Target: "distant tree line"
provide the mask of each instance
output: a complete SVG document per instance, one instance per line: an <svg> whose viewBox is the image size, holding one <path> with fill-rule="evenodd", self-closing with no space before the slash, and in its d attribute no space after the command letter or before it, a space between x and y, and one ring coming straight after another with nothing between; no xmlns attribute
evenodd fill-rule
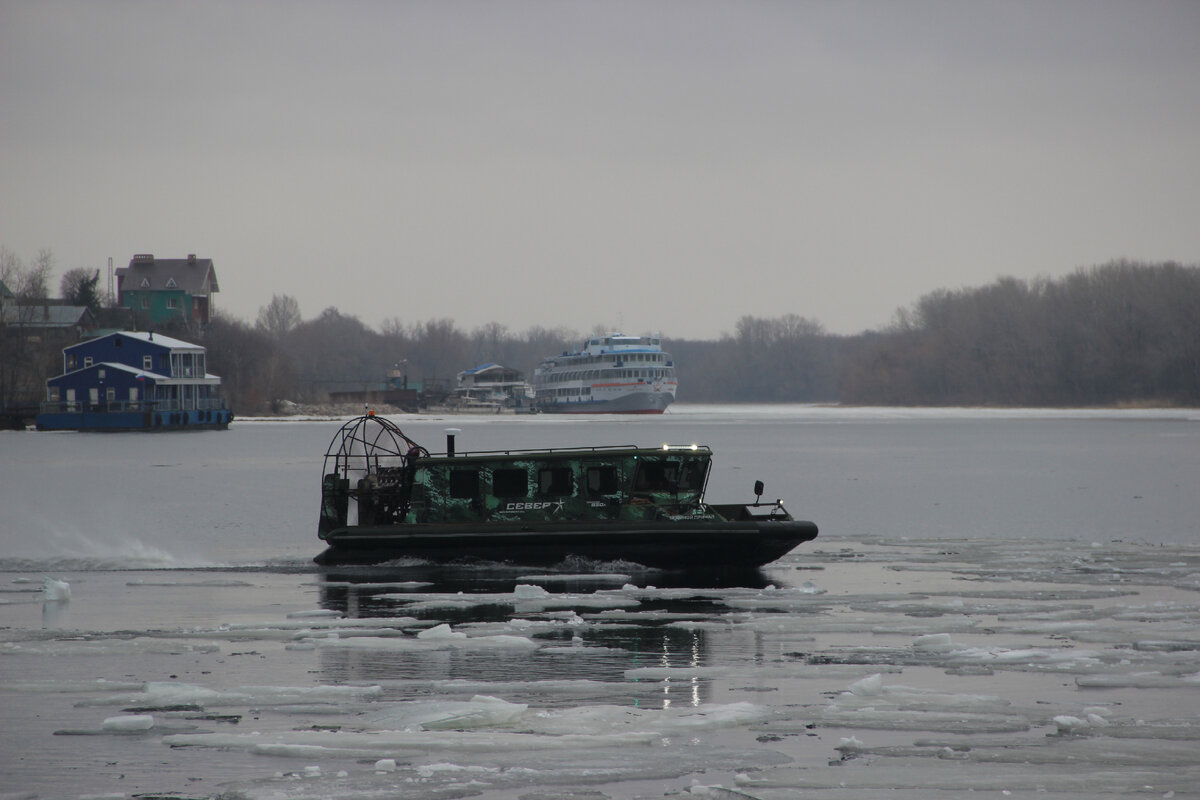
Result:
<svg viewBox="0 0 1200 800"><path fill-rule="evenodd" d="M680 402L833 402L874 405L1094 406L1120 404L1200 405L1200 267L1120 261L1077 271L1064 278L1026 281L1006 277L981 288L936 291L899 310L888 328L852 336L830 335L815 321L792 314L774 318L743 316L732 333L715 340L667 339L680 382ZM377 331L330 307L311 320L303 320L293 299L279 295L261 310L255 327L222 318L211 327L209 345L214 369L221 366L232 391L253 409L283 398L315 402L332 386L367 388L398 363L414 381L451 380L458 371L490 361L531 372L540 358L577 347L588 334L536 327L518 334L495 322L466 332L447 319L408 323L392 318ZM231 340L260 341L256 347L218 345L219 335Z"/></svg>
<svg viewBox="0 0 1200 800"><path fill-rule="evenodd" d="M504 326L493 322L465 332L447 318L407 323L397 318L388 319L376 331L356 318L329 306L313 319L303 320L297 302L288 295L276 295L260 312L254 326L218 313L205 335L211 370L222 376L227 394L244 414L279 409L284 401L313 404L325 402L330 392L380 388L392 370L404 374L413 389L432 384L453 386L458 372L490 361L532 373L532 366L543 357L578 345L578 336L572 331L534 327L515 335Z"/></svg>
<svg viewBox="0 0 1200 800"><path fill-rule="evenodd" d="M1140 403L1200 405L1200 268L1171 263L1147 264L1121 261L1078 271L1062 279L1026 282L1007 277L983 288L933 292L897 314L896 322L885 332L853 337L842 343L837 394L840 402L857 404L926 405L1091 406Z"/></svg>
<svg viewBox="0 0 1200 800"><path fill-rule="evenodd" d="M680 383L679 402L820 402L871 405L1102 406L1128 404L1200 406L1200 267L1120 261L1077 271L1061 279L1000 279L984 287L936 291L899 310L889 327L852 336L829 335L816 321L793 314L772 318L742 316L732 331L715 340L665 339L665 348L673 355ZM378 388L392 369L407 375L411 385L452 384L458 372L490 361L521 370L529 377L541 358L578 347L589 334L562 328L532 327L519 334L496 322L465 331L448 318L407 322L393 317L375 329L331 306L307 321L291 296L275 295L252 324L220 313L206 329L168 329L163 332L203 343L209 350L209 369L222 377L232 408L240 415L276 411L286 402L323 403L331 392ZM9 327L0 326L0 389L28 388L58 371L60 347L38 351ZM9 305L45 295L52 257L45 251L27 269L0 248L0 276L14 292ZM96 272L80 269L64 275L61 291L79 305L96 304Z"/></svg>

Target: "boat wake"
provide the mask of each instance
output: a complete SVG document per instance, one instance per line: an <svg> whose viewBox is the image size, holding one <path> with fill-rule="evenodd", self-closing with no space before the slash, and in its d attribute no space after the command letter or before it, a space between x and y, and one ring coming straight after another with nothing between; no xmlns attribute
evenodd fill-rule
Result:
<svg viewBox="0 0 1200 800"><path fill-rule="evenodd" d="M203 559L187 560L177 559L166 554L148 555L139 555L127 553L115 553L108 555L23 557L0 558L0 573L54 573L77 572L150 571L250 571L273 573L316 572L316 566L306 557L272 559L253 562L221 562Z"/></svg>

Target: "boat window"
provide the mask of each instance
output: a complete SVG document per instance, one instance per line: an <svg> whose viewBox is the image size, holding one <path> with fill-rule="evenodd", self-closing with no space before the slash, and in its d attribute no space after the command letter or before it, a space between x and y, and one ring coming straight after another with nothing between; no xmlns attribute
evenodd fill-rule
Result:
<svg viewBox="0 0 1200 800"><path fill-rule="evenodd" d="M683 490L698 491L703 489L705 478L709 464L707 460L696 459L687 461L683 464L679 481L679 488Z"/></svg>
<svg viewBox="0 0 1200 800"><path fill-rule="evenodd" d="M479 471L475 469L459 469L450 471L449 482L450 497L455 498L473 498L479 495Z"/></svg>
<svg viewBox="0 0 1200 800"><path fill-rule="evenodd" d="M618 492L618 481L616 468L612 466L592 466L587 469L586 478L588 494L593 496L614 494Z"/></svg>
<svg viewBox="0 0 1200 800"><path fill-rule="evenodd" d="M672 491L677 483L679 471L677 463L644 459L639 464L635 480L635 490L639 491L658 492Z"/></svg>
<svg viewBox="0 0 1200 800"><path fill-rule="evenodd" d="M528 496L528 477L525 469L510 468L492 470L492 496L503 498L520 498Z"/></svg>
<svg viewBox="0 0 1200 800"><path fill-rule="evenodd" d="M570 467L542 467L538 473L538 493L542 495L550 495L554 496L569 495L573 494L573 486L572 473Z"/></svg>
<svg viewBox="0 0 1200 800"><path fill-rule="evenodd" d="M709 464L708 459L671 460L658 460L642 459L639 463L634 485L635 491L650 492L700 492L703 488Z"/></svg>

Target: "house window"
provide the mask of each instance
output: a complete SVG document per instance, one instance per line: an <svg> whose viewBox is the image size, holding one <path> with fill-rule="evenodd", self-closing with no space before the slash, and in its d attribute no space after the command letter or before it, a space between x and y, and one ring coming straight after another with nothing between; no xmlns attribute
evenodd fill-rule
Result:
<svg viewBox="0 0 1200 800"><path fill-rule="evenodd" d="M141 308L144 310L148 310L150 307L150 300L148 296L141 297Z"/></svg>
<svg viewBox="0 0 1200 800"><path fill-rule="evenodd" d="M177 284L174 278L169 278L166 284L166 288L177 288Z"/></svg>
<svg viewBox="0 0 1200 800"><path fill-rule="evenodd" d="M66 371L72 371L78 368L78 358L76 354L71 354L67 356L66 363Z"/></svg>
<svg viewBox="0 0 1200 800"><path fill-rule="evenodd" d="M167 299L166 304L168 309L178 309L178 302L177 298L172 297Z"/></svg>
<svg viewBox="0 0 1200 800"><path fill-rule="evenodd" d="M48 388L48 394L47 398L49 402L54 403L59 402L60 396L60 392L59 387L52 386Z"/></svg>
<svg viewBox="0 0 1200 800"><path fill-rule="evenodd" d="M113 402L115 399L115 387L107 387L106 392L106 400L109 402Z"/></svg>
<svg viewBox="0 0 1200 800"><path fill-rule="evenodd" d="M106 369L102 368L98 370L98 378L103 381L106 377Z"/></svg>
<svg viewBox="0 0 1200 800"><path fill-rule="evenodd" d="M93 366L93 358L90 356L85 356L83 361L83 365L85 368Z"/></svg>
<svg viewBox="0 0 1200 800"><path fill-rule="evenodd" d="M143 355L143 369L149 371L153 370L153 355Z"/></svg>
<svg viewBox="0 0 1200 800"><path fill-rule="evenodd" d="M140 284L140 288L150 288L150 282L148 278L143 278Z"/></svg>

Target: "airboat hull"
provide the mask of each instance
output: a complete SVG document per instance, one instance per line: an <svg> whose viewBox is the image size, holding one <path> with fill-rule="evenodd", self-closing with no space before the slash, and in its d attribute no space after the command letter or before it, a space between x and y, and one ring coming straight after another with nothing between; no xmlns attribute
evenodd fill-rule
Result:
<svg viewBox="0 0 1200 800"><path fill-rule="evenodd" d="M591 521L488 523L485 528L477 525L415 524L381 527L354 526L327 532L324 537L329 547L315 559L318 564L333 566L379 564L408 558L436 562L495 562L535 565L559 564L573 557L599 562L630 562L657 569L743 569L763 566L787 554L796 546L817 537L817 526L809 521L781 520L740 521L707 520L691 522L665 521Z"/></svg>

